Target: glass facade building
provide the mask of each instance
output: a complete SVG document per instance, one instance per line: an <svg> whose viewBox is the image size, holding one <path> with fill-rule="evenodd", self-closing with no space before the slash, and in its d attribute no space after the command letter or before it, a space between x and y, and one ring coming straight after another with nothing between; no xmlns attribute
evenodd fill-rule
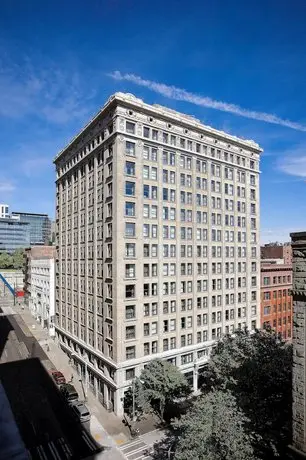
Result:
<svg viewBox="0 0 306 460"><path fill-rule="evenodd" d="M25 248L30 245L30 227L28 223L20 221L16 219L6 218L0 218L0 253L6 252L7 253L13 253L16 249Z"/></svg>
<svg viewBox="0 0 306 460"><path fill-rule="evenodd" d="M29 224L30 232L30 245L48 245L51 239L51 221L47 214L24 213L20 212L13 212L11 217L17 218L21 223L25 223Z"/></svg>

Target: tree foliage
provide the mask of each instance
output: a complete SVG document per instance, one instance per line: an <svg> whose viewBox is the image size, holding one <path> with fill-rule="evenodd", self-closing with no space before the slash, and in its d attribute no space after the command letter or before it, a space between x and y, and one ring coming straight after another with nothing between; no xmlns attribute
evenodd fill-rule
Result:
<svg viewBox="0 0 306 460"><path fill-rule="evenodd" d="M217 389L227 389L235 395L241 409L250 420L254 431L262 441L257 444L258 454L262 458L270 458L283 452L290 441L292 396L291 388L292 366L292 347L278 339L277 335L271 331L258 331L252 335L247 331L237 331L234 337L227 336L218 343L212 355L208 368L208 381L203 390L207 391L212 388Z"/></svg>
<svg viewBox="0 0 306 460"><path fill-rule="evenodd" d="M0 269L22 269L24 264L24 261L23 256L24 252L23 249L17 249L13 254L3 253L0 254Z"/></svg>
<svg viewBox="0 0 306 460"><path fill-rule="evenodd" d="M278 339L277 335L270 331L258 331L251 335L248 331L237 331L235 336L226 336L216 345L204 376L204 384L202 388L202 396L198 397L185 415L177 412L177 419L170 423L166 437L154 446L156 459L185 460L191 458L195 460L269 460L282 457L291 439L291 389L292 347Z"/></svg>
<svg viewBox="0 0 306 460"><path fill-rule="evenodd" d="M163 421L165 410L168 405L173 403L177 399L186 397L190 392L190 388L184 375L179 371L177 367L166 361L158 359L152 361L142 370L140 378L135 379L131 388L126 392L125 399L125 408L127 413L131 415L133 411L133 391L134 393L134 405L137 415L144 413L155 412Z"/></svg>
<svg viewBox="0 0 306 460"><path fill-rule="evenodd" d="M199 460L256 460L253 448L252 442L255 438L254 434L250 432L248 425L249 421L238 406L235 397L228 391L217 390L209 393L199 398L186 415L182 416L180 420L177 420L172 424L177 436L177 443L175 447L175 451L174 460L184 460L188 459Z"/></svg>

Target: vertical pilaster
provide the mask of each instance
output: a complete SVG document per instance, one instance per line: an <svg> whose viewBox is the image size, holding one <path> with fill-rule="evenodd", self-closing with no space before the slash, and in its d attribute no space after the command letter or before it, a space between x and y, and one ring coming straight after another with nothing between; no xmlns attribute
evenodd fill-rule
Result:
<svg viewBox="0 0 306 460"><path fill-rule="evenodd" d="M306 327L306 232L291 233L293 254L293 287L292 291L293 301L293 367L292 390L293 403L292 408L293 426L292 424L293 440L293 449L297 451L306 458L306 363L305 359L306 353L305 335Z"/></svg>

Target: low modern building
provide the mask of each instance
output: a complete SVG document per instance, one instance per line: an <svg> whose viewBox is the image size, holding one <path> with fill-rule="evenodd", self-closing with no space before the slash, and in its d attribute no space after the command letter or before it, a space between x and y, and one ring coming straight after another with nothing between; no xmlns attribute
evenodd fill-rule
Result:
<svg viewBox="0 0 306 460"><path fill-rule="evenodd" d="M261 327L264 328L270 325L284 340L291 340L292 336L292 299L291 295L292 283L292 265L285 264L281 259L282 264L276 261L269 261L269 264L262 260L261 269Z"/></svg>
<svg viewBox="0 0 306 460"><path fill-rule="evenodd" d="M26 250L25 275L25 283L24 287L25 295L25 301L36 320L40 322L43 327L48 329L50 336L54 336L55 332L54 327L54 292L55 286L54 284L55 270L54 266L55 262L55 246L36 246Z"/></svg>
<svg viewBox="0 0 306 460"><path fill-rule="evenodd" d="M0 253L13 253L15 250L28 247L30 244L30 230L28 222L23 222L15 219L9 218L0 218Z"/></svg>
<svg viewBox="0 0 306 460"><path fill-rule="evenodd" d="M30 229L30 246L37 245L49 245L51 238L51 221L47 214L41 214L21 212L12 212L12 218L18 219L20 222L28 224Z"/></svg>
<svg viewBox="0 0 306 460"><path fill-rule="evenodd" d="M0 204L0 218L5 218L9 217L9 206L6 204Z"/></svg>
<svg viewBox="0 0 306 460"><path fill-rule="evenodd" d="M283 259L285 264L292 264L292 248L290 243L286 243L282 244L278 243L270 243L261 247L261 259Z"/></svg>

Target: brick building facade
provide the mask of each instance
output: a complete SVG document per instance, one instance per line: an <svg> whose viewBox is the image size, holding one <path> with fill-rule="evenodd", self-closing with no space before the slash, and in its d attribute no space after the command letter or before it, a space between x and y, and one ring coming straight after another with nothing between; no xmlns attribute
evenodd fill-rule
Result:
<svg viewBox="0 0 306 460"><path fill-rule="evenodd" d="M292 299L291 295L292 283L292 265L271 263L268 264L262 263L261 268L261 326L262 328L270 326L280 334L283 339L287 340L291 340L292 334Z"/></svg>
<svg viewBox="0 0 306 460"><path fill-rule="evenodd" d="M283 245L276 243L272 244L267 244L261 247L261 259L283 259L285 264L291 265L292 263L292 248L290 243L284 243Z"/></svg>

